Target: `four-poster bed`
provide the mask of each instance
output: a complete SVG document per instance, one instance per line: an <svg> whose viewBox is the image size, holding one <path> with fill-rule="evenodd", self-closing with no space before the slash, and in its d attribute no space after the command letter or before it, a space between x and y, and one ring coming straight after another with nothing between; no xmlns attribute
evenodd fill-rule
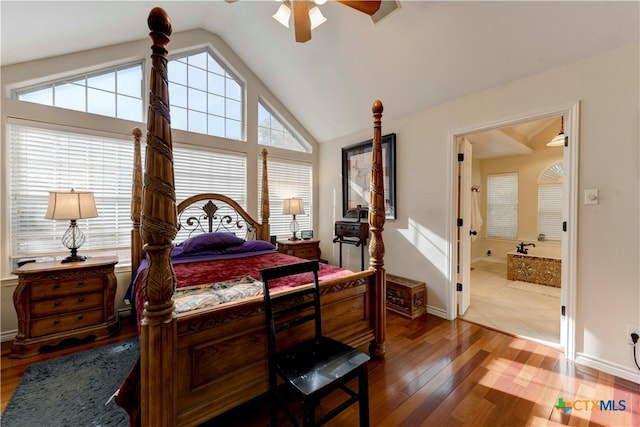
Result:
<svg viewBox="0 0 640 427"><path fill-rule="evenodd" d="M155 7L150 13L148 22L153 43L144 175L141 170L140 145L141 131L135 131L134 180L132 203L132 276L136 272L145 252L148 264L137 283L136 291L143 303L137 303L141 321L139 325L141 354L139 365L140 395L127 397L123 386L119 400L131 414L136 401L140 402L139 422L146 426L198 425L267 391L267 356L262 295L180 313L175 312L175 289L184 285L182 278L194 270L194 264L177 264L171 257L182 245L174 246L178 232L185 229L179 220L183 214L193 223L196 216L184 213L195 207L209 224L201 230L210 235L222 229L210 222L210 217L223 217L226 225L231 217L233 226L245 227L242 240L269 241L269 207L266 150L263 150L262 221L256 221L237 203L223 195L215 194L196 195L177 205L175 199L167 75L167 47L172 26L164 10ZM325 265L325 278L321 278L323 321L326 334L355 347L367 347L374 356L383 357L385 349L385 274L383 265L384 247L382 236L385 218L381 142L382 102L376 101L373 106L374 126L371 185L370 228L370 269L356 273ZM245 274L255 278L256 270L262 266L303 261L297 258L275 252L256 255L244 261ZM232 279L208 273L208 283ZM221 214L217 209L224 205L237 213Z"/></svg>

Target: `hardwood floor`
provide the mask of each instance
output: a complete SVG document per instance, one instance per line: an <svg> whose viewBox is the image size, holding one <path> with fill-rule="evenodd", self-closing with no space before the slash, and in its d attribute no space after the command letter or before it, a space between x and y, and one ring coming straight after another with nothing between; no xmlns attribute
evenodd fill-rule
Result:
<svg viewBox="0 0 640 427"><path fill-rule="evenodd" d="M528 426L543 425L640 426L640 385L566 361L557 349L531 341L506 335L463 320L449 321L428 315L412 320L388 312L387 355L384 360L375 360L369 365L371 426L388 427L450 426ZM120 336L95 343L88 343L27 359L9 359L6 351L2 352L2 410L6 406L28 364L134 336L135 327L124 324ZM268 407L264 399L257 399L205 424L210 427L263 427L268 424ZM333 427L352 427L357 424L357 407L351 407L327 425ZM560 398L565 402L576 402L576 406L567 413L557 407ZM605 410L591 410L593 404L585 401L605 401Z"/></svg>

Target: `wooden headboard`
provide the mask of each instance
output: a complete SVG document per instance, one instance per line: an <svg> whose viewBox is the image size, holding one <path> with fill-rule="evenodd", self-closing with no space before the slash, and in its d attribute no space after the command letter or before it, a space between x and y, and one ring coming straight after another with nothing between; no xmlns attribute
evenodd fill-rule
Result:
<svg viewBox="0 0 640 427"><path fill-rule="evenodd" d="M262 184L261 211L261 221L254 219L234 200L222 194L212 193L196 194L180 202L176 208L177 221L176 237L180 240L184 240L194 234L207 232L220 231L232 232L247 240L270 240L270 230L269 219L270 213L267 159L268 153L267 149L262 149ZM134 137L134 145L131 214L132 225L131 238L131 252L132 276L137 271L144 254L141 232L142 195L143 189L141 151L141 137L142 133L139 128L135 128L132 133Z"/></svg>

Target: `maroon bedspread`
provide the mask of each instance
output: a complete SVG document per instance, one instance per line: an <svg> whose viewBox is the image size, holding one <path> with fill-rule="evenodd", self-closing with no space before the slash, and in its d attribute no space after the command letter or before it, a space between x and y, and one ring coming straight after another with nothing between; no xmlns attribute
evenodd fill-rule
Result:
<svg viewBox="0 0 640 427"><path fill-rule="evenodd" d="M299 258L277 252L265 253L238 258L181 263L173 265L177 280L177 287L193 286L241 278L247 276L260 280L260 270L269 267L307 261ZM129 426L140 426L140 361L139 359L123 383L115 400L129 415ZM273 281L270 288L275 291L311 283L313 279L311 273L307 273ZM345 276L353 272L329 264L320 263L319 280L325 280ZM144 274L138 274L134 288L135 298L135 304L139 325L142 318L143 304L141 280Z"/></svg>
<svg viewBox="0 0 640 427"><path fill-rule="evenodd" d="M220 259L187 263L173 264L177 279L177 287L193 286L230 280L250 276L259 281L260 276L260 270L270 267L305 261L299 258L277 252L230 259ZM313 280L311 272L274 281L270 286L271 290L276 291L282 289L290 288L309 283ZM319 280L326 280L351 274L351 271L327 264L320 263ZM142 294L142 288L141 284L143 275L139 273L135 288L135 305L139 322L141 321L144 304Z"/></svg>

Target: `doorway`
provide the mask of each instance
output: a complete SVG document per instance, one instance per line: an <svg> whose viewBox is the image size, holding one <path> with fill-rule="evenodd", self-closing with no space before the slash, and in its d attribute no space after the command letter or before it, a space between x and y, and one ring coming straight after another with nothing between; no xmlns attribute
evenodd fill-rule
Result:
<svg viewBox="0 0 640 427"><path fill-rule="evenodd" d="M482 324L478 316L495 315L488 327L560 345L569 359L574 357L574 336L573 321L575 309L575 236L577 213L577 138L578 104L557 110L457 133L453 139L454 151L453 219L452 235L458 243L453 255L450 313L452 319L458 316ZM527 188L528 198L519 197L520 222L529 222L518 227L518 232L510 238L491 238L486 229L487 223L484 217L484 228L478 231L470 228L463 200L472 192L467 188L469 181L479 194L478 200L483 200L482 212L487 213L486 200L487 173L479 169L485 168L501 172L510 171L531 181L532 168L538 168L537 174L543 173L543 163L553 164L553 158L558 159L564 173L562 183L562 231L559 238L546 240L538 231L538 180L525 186L518 182L518 187ZM507 252L515 250L520 238L539 247L555 245L562 261L561 288L552 288L507 279ZM562 125L565 135L571 135L569 147L546 147L546 140L552 139ZM529 314L507 297L520 293L520 300L526 306L538 301L549 301L548 308L532 307ZM464 140L470 141L471 157L464 167L459 161L460 143ZM521 172L516 160L528 156L536 162L523 160L524 164L535 163ZM546 320L532 311L545 309L551 320ZM548 321L553 322L554 339L549 339ZM512 320L511 324L500 325L500 317ZM474 310L474 294L482 296L475 298L479 310ZM527 333L527 329L536 332L537 323L540 334ZM495 164L502 164L502 170L496 169ZM465 308L465 299L470 303L470 308ZM548 149L546 157L539 153ZM520 325L520 329L513 329L513 325ZM522 213L530 218L524 221Z"/></svg>

